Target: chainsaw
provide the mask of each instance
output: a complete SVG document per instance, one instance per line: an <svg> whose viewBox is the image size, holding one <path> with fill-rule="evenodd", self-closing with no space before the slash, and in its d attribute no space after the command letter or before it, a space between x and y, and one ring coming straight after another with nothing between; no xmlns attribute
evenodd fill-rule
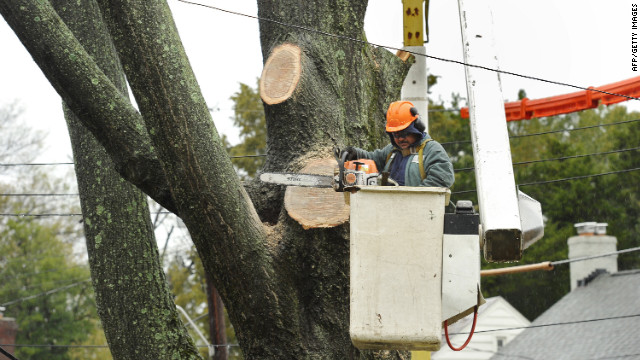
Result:
<svg viewBox="0 0 640 360"><path fill-rule="evenodd" d="M338 164L334 169L333 176L327 175L296 173L263 173L259 176L261 181L274 184L305 187L328 188L333 188L336 192L352 191L356 191L358 187L364 186L389 185L399 186L396 182L389 178L389 172L379 173L374 161L369 159L361 159L346 161L347 152L340 155L340 150L336 148L334 151L334 155Z"/></svg>

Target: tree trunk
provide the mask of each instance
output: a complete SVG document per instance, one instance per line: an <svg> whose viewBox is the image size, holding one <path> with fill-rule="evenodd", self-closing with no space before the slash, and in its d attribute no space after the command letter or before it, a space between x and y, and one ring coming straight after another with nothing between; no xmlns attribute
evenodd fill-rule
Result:
<svg viewBox="0 0 640 360"><path fill-rule="evenodd" d="M331 157L333 146L353 145L368 148L382 147L388 141L384 131L384 111L390 102L399 98L402 81L410 65L402 62L386 50L365 45L363 27L366 2L333 1L307 2L304 7L293 1L259 1L260 30L264 62L268 62L272 51L284 43L301 48L301 77L288 100L265 106L268 134L268 155L264 171L296 171L308 164L308 159ZM349 254L348 225L323 230L319 229L304 230L283 211L282 194L277 191L270 192L254 192L254 199L259 211L264 220L274 221L274 208L278 210L279 220L276 230L280 235L276 259L283 278L282 285L289 283L297 298L296 315L306 358L346 359L351 358L395 358L407 355L393 352L361 352L352 347L348 332L349 306ZM338 34L339 38L320 33Z"/></svg>
<svg viewBox="0 0 640 360"><path fill-rule="evenodd" d="M404 358L405 353L360 351L352 346L348 331L349 307L349 226L305 230L283 210L283 188L256 183L250 185L251 200L240 183L216 131L185 54L167 4L163 1L98 0L99 4L141 113L136 111L45 2L0 0L0 10L70 109L103 146L121 175L181 217L189 230L204 267L224 301L246 359L327 359ZM268 137L268 155L264 169L271 171L302 169L308 159L331 157L333 146L355 145L366 148L381 147L385 141L383 109L399 97L401 84L409 66L384 49L365 45L363 27L366 1L306 2L259 0L259 16L275 21L260 20L263 57L268 60L271 50L285 42L300 50L300 77L285 100L265 107ZM116 209L141 220L143 199L130 195L109 201L107 195L121 189L113 174L109 175L114 187L95 192L94 187L105 187L107 180L97 177L97 168L87 165L80 189L88 232L92 230L92 271L119 274L132 285L153 285L160 294L164 278L156 272L157 250L146 235L123 241L124 235L149 230L149 224L113 224ZM108 283L102 298L117 308L119 317L132 312L132 321L163 338L167 328L155 324L162 319L175 328L173 313L156 313L135 289L120 288L118 283ZM116 256L138 261L122 267L102 259ZM113 353L127 352L129 338L111 344ZM193 343L184 344L185 354L171 353L175 358L188 359ZM132 290L135 302L126 304L122 297L125 289ZM145 342L140 346L155 352L158 345ZM139 330L130 324L122 337ZM341 35L334 38L308 29ZM159 310L166 299L154 298ZM176 335L171 344L180 345L181 335ZM97 154L93 164L106 155ZM76 159L85 156L76 151ZM170 358L167 353L156 358Z"/></svg>

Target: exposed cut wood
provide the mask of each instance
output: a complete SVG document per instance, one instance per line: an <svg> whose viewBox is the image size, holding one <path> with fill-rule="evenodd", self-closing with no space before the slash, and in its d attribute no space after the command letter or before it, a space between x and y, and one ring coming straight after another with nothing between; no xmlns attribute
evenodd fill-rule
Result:
<svg viewBox="0 0 640 360"><path fill-rule="evenodd" d="M403 50L399 50L396 52L396 56L400 58L403 62L406 62L409 58L411 55L412 54L408 52Z"/></svg>
<svg viewBox="0 0 640 360"><path fill-rule="evenodd" d="M291 44L282 44L274 49L266 62L261 75L260 82L260 94L263 101L270 105L281 103L288 99L296 88L300 78L301 72L301 51L298 46Z"/></svg>
<svg viewBox="0 0 640 360"><path fill-rule="evenodd" d="M349 219L350 208L345 201L345 193L337 192L330 188L321 188L299 187L290 186L286 188L284 201L286 209L289 215L304 227L304 229L334 227L344 223ZM299 172L303 173L329 175L333 175L334 168L337 164L335 160L330 158L312 160Z"/></svg>

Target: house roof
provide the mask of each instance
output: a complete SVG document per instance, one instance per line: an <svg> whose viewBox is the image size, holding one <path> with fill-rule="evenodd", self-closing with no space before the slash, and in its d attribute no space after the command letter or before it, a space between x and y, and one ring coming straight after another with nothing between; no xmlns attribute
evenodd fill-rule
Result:
<svg viewBox="0 0 640 360"><path fill-rule="evenodd" d="M525 330L490 359L494 360L515 359L601 359L624 358L640 358L640 344L638 331L640 330L640 269L611 274L605 273L598 276L586 285L578 288L566 295L534 321L529 328Z"/></svg>

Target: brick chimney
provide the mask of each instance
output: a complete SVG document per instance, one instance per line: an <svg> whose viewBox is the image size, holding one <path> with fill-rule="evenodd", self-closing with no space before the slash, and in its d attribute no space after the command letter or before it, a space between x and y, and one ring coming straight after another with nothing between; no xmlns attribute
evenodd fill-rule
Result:
<svg viewBox="0 0 640 360"><path fill-rule="evenodd" d="M16 335L18 328L18 326L14 318L3 317L4 308L0 307L0 344L15 344ZM2 348L9 353L14 354L15 352L15 346L3 346ZM0 360L9 360L9 358L2 354L0 354Z"/></svg>
<svg viewBox="0 0 640 360"><path fill-rule="evenodd" d="M573 236L568 239L569 259L573 259L609 253L617 251L617 240L615 237L606 235L606 231L607 223L585 222L575 224L578 234L577 236ZM586 284L589 277L603 271L613 273L618 272L617 255L612 255L588 260L571 262L570 267L571 290L573 290L582 284Z"/></svg>

